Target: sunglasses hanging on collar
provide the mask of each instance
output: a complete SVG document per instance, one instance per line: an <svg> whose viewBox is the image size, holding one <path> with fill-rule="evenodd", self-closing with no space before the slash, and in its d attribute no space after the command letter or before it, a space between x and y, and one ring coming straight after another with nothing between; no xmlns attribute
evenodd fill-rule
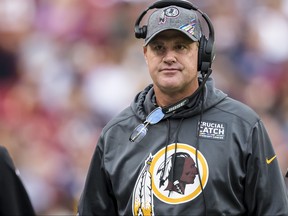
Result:
<svg viewBox="0 0 288 216"><path fill-rule="evenodd" d="M139 124L133 131L129 139L132 142L136 142L134 141L140 142L144 137L147 133L148 129L147 126L156 124L163 119L165 115L163 112L161 107L158 107L155 109L149 114L144 122L144 123Z"/></svg>

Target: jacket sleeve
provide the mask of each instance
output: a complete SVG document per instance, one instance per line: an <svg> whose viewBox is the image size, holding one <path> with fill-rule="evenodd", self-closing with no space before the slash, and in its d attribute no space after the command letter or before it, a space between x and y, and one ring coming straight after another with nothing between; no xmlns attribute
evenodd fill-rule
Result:
<svg viewBox="0 0 288 216"><path fill-rule="evenodd" d="M82 216L99 215L117 215L117 207L116 200L113 194L112 187L108 176L105 170L104 163L103 152L101 148L101 141L99 141L97 145L92 159L90 165L84 188L79 202L78 209L78 215Z"/></svg>
<svg viewBox="0 0 288 216"><path fill-rule="evenodd" d="M283 215L288 216L288 209L287 192L284 181L284 177L281 172L274 150L263 123L259 120L252 130L248 141L249 155L246 162L247 168L247 173L245 185L245 198L248 209L248 215L260 215L258 216L269 215L277 216Z"/></svg>
<svg viewBox="0 0 288 216"><path fill-rule="evenodd" d="M29 215L33 216L35 213L31 203L29 197L21 180L16 171L13 161L5 147L0 146L0 188L1 192L0 199L0 215L3 216L9 215L22 216Z"/></svg>

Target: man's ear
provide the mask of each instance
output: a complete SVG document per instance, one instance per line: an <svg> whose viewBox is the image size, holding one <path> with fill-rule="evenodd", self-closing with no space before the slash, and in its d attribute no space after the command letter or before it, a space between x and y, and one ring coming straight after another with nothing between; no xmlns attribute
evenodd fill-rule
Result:
<svg viewBox="0 0 288 216"><path fill-rule="evenodd" d="M146 64L148 64L147 57L147 46L143 46L143 52Z"/></svg>

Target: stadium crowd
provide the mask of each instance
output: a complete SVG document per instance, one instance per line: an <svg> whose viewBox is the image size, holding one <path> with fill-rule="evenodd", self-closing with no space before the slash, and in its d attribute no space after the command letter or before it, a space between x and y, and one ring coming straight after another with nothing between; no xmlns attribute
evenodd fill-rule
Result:
<svg viewBox="0 0 288 216"><path fill-rule="evenodd" d="M148 73L141 49L143 41L134 39L134 23L137 17L152 1L129 0L0 0L0 144L6 146L18 168L35 210L40 215L74 214L83 187L89 164L100 132L109 119L131 102L135 94L151 82ZM288 1L282 0L224 0L220 2L211 0L198 1L192 1L210 16L214 26L216 37L216 58L213 64L213 76L216 81L216 86L231 96L251 106L262 118L272 141L284 176L288 166Z"/></svg>

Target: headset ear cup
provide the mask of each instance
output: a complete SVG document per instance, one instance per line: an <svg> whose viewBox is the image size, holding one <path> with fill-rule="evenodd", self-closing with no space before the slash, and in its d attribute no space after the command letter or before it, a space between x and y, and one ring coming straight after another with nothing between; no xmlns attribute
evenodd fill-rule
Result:
<svg viewBox="0 0 288 216"><path fill-rule="evenodd" d="M202 35L200 39L198 53L198 71L201 71L203 58L204 53L207 41L205 37L205 36Z"/></svg>
<svg viewBox="0 0 288 216"><path fill-rule="evenodd" d="M136 30L135 31L135 37L139 39L141 38L144 39L146 38L147 31L147 27L145 24L143 27L139 28Z"/></svg>
<svg viewBox="0 0 288 216"><path fill-rule="evenodd" d="M214 45L213 41L209 40L203 35L202 34L200 41L198 55L198 71L200 71L205 74L208 73L209 68L211 68L211 65L214 59Z"/></svg>
<svg viewBox="0 0 288 216"><path fill-rule="evenodd" d="M141 28L137 28L139 29L135 29L135 37L138 39L142 38L141 37Z"/></svg>
<svg viewBox="0 0 288 216"><path fill-rule="evenodd" d="M137 38L141 38L145 39L146 38L147 30L147 26L145 25L140 28L136 28L135 31L135 37Z"/></svg>
<svg viewBox="0 0 288 216"><path fill-rule="evenodd" d="M144 25L141 29L142 33L141 34L143 39L145 39L147 34L147 25Z"/></svg>

